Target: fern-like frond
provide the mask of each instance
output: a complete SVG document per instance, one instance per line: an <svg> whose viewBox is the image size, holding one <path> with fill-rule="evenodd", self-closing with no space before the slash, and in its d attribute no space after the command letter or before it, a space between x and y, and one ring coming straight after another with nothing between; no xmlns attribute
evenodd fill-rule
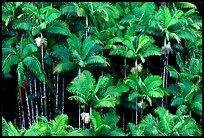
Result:
<svg viewBox="0 0 204 138"><path fill-rule="evenodd" d="M175 2L175 5L182 8L193 8L197 9L197 8L193 3L187 2Z"/></svg>
<svg viewBox="0 0 204 138"><path fill-rule="evenodd" d="M54 73L58 72L56 73L58 73L66 71L73 70L75 67L76 69L76 64L70 61L63 61L58 64L57 65L54 69Z"/></svg>
<svg viewBox="0 0 204 138"><path fill-rule="evenodd" d="M46 23L50 23L56 19L60 17L60 11L58 9L54 8L51 9L46 12L45 19Z"/></svg>
<svg viewBox="0 0 204 138"><path fill-rule="evenodd" d="M63 128L64 130L68 122L68 116L64 114L60 114L62 115L58 115L57 118L56 116L53 122L52 123L51 129L51 133L59 133Z"/></svg>
<svg viewBox="0 0 204 138"><path fill-rule="evenodd" d="M70 34L70 30L68 28L67 24L65 22L58 20L55 21L51 24L53 25L51 25L46 28L47 32L48 33L55 34L59 34L67 36Z"/></svg>
<svg viewBox="0 0 204 138"><path fill-rule="evenodd" d="M82 56L81 54L82 60L84 60L86 58L91 49L93 49L95 44L94 42L95 41L90 38L92 37L89 37L85 39L83 43L82 50L81 48L82 52Z"/></svg>
<svg viewBox="0 0 204 138"><path fill-rule="evenodd" d="M26 20L16 20L13 25L13 29L16 29L14 30L19 29L20 29L28 31L30 28L31 30L31 25L30 21Z"/></svg>
<svg viewBox="0 0 204 138"><path fill-rule="evenodd" d="M23 58L29 55L30 54L31 54L37 51L38 49L36 45L32 44L27 44L23 50L22 57Z"/></svg>
<svg viewBox="0 0 204 138"><path fill-rule="evenodd" d="M23 59L23 62L28 68L29 69L34 73L41 82L45 82L45 75L43 71L42 70L41 65L37 58L33 56L27 56L27 57Z"/></svg>
<svg viewBox="0 0 204 138"><path fill-rule="evenodd" d="M176 97L178 98L173 99L171 103L171 106L175 106L182 105L184 101L184 98L180 97Z"/></svg>
<svg viewBox="0 0 204 138"><path fill-rule="evenodd" d="M167 65L166 68L169 72L170 73L170 77L172 77L178 79L179 75L179 73L173 66L169 65Z"/></svg>
<svg viewBox="0 0 204 138"><path fill-rule="evenodd" d="M116 102L115 98L114 97L110 97L108 94L107 96L101 99L100 99L95 103L94 108L107 107L114 107Z"/></svg>
<svg viewBox="0 0 204 138"><path fill-rule="evenodd" d="M147 79L146 77L144 81L143 81L146 87L146 91L149 91L157 87L161 86L163 82L160 76L156 75L151 75L153 76L148 76Z"/></svg>
<svg viewBox="0 0 204 138"><path fill-rule="evenodd" d="M97 55L95 56L90 56L86 58L84 62L88 65L89 64L99 63L103 65L103 66L107 66L107 62L104 57Z"/></svg>
<svg viewBox="0 0 204 138"><path fill-rule="evenodd" d="M63 5L61 5L60 10L61 14L63 15L67 15L67 17L69 17L73 15L76 15L76 10L77 6L76 8L76 3L72 2L68 2L70 3L67 3Z"/></svg>
<svg viewBox="0 0 204 138"><path fill-rule="evenodd" d="M92 125L93 123L94 130L98 130L96 129L99 128L102 124L102 119L100 113L94 110L90 117L91 117Z"/></svg>
<svg viewBox="0 0 204 138"><path fill-rule="evenodd" d="M146 93L147 96L157 98L162 98L164 95L164 93L162 89L160 88L156 88L147 92Z"/></svg>
<svg viewBox="0 0 204 138"><path fill-rule="evenodd" d="M73 100L77 101L77 103L86 103L85 99L84 99L80 96L75 96L77 95L73 96L70 96L68 99L72 101Z"/></svg>
<svg viewBox="0 0 204 138"><path fill-rule="evenodd" d="M144 47L141 52L142 53L140 53L143 58L145 58L151 56L161 56L161 48L157 47L159 46L153 45L147 45L149 46Z"/></svg>
<svg viewBox="0 0 204 138"><path fill-rule="evenodd" d="M12 66L18 63L20 60L18 56L13 54L10 54L6 56L3 61L2 66L2 71L3 73L7 73L10 72L11 66Z"/></svg>

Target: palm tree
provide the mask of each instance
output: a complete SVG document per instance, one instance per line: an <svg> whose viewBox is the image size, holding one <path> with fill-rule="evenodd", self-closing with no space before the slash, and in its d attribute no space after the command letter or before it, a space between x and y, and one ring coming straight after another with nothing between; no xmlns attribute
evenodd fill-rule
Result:
<svg viewBox="0 0 204 138"><path fill-rule="evenodd" d="M11 66L16 65L17 65L18 83L18 84L20 99L19 103L22 107L24 88L25 90L25 83L26 79L25 72L26 70L30 70L32 72L37 76L39 80L43 82L45 81L45 77L44 73L41 68L41 66L38 60L34 55L35 52L37 52L37 48L32 41L33 40L28 39L29 36L26 36L26 38L23 38L23 34L22 36L19 45L16 45L16 47L11 47L13 46L8 47L5 45L3 45L2 52L2 71L3 73L7 73L10 72Z"/></svg>
<svg viewBox="0 0 204 138"><path fill-rule="evenodd" d="M128 45L127 48L127 57L129 58L133 58L135 61L135 67L131 69L134 70L135 70L135 75L137 79L138 77L138 72L141 71L141 66L142 65L138 66L138 63L137 63L139 59L144 63L145 62L145 58L150 56L157 55L161 55L160 50L157 46L152 43L154 43L154 39L149 36L145 35L143 35L139 36L136 40L136 44L134 47L133 42ZM137 96L136 98L136 126L137 124ZM134 40L134 37L133 36L132 41Z"/></svg>

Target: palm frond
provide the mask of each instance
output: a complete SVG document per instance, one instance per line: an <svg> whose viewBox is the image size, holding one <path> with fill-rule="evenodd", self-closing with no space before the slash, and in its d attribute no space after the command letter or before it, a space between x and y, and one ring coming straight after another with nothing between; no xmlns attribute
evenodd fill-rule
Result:
<svg viewBox="0 0 204 138"><path fill-rule="evenodd" d="M102 119L100 113L94 110L90 117L91 117L91 120L94 128L96 131L98 127L99 128L102 124Z"/></svg>
<svg viewBox="0 0 204 138"><path fill-rule="evenodd" d="M193 3L187 2L175 2L175 5L182 8L193 8L197 9L197 8Z"/></svg>
<svg viewBox="0 0 204 138"><path fill-rule="evenodd" d="M73 70L76 66L76 64L70 61L63 61L58 64L57 65L54 69L54 72L52 73L56 73L57 72L58 73L66 71Z"/></svg>
<svg viewBox="0 0 204 138"><path fill-rule="evenodd" d="M8 54L10 55L7 55L3 61L2 66L2 71L3 73L7 73L10 72L11 66L12 66L18 63L20 60L18 56L13 54Z"/></svg>
<svg viewBox="0 0 204 138"><path fill-rule="evenodd" d="M23 50L22 56L23 58L29 55L30 54L34 53L35 52L38 50L37 46L33 44L27 44Z"/></svg>
<svg viewBox="0 0 204 138"><path fill-rule="evenodd" d="M146 90L149 91L157 87L161 86L163 82L160 76L156 75L151 75L153 76L148 76L147 79L146 77L144 81L143 81L146 87Z"/></svg>
<svg viewBox="0 0 204 138"><path fill-rule="evenodd" d="M161 56L161 48L157 47L159 46L153 45L147 45L149 46L144 47L141 52L142 53L140 53L143 58L145 58L151 56Z"/></svg>
<svg viewBox="0 0 204 138"><path fill-rule="evenodd" d="M87 56L91 49L93 49L95 44L94 42L95 41L90 38L92 37L89 37L85 39L83 43L82 50L82 57L81 55L82 59L83 61Z"/></svg>
<svg viewBox="0 0 204 138"><path fill-rule="evenodd" d="M27 57L23 59L23 63L34 73L41 82L45 82L45 75L43 71L42 70L41 65L37 58L33 56L27 56Z"/></svg>
<svg viewBox="0 0 204 138"><path fill-rule="evenodd" d="M106 65L108 64L104 57L97 55L95 56L90 56L85 59L85 63L88 64L100 63L101 64L104 66L108 66Z"/></svg>
<svg viewBox="0 0 204 138"><path fill-rule="evenodd" d="M55 8L52 8L46 12L45 19L46 23L50 23L56 19L60 17L60 11L59 10Z"/></svg>
<svg viewBox="0 0 204 138"><path fill-rule="evenodd" d="M103 86L108 80L109 79L105 76L100 76L94 90L93 94L96 94L102 85Z"/></svg>
<svg viewBox="0 0 204 138"><path fill-rule="evenodd" d="M69 17L73 15L76 15L76 10L77 6L76 8L76 3L69 2L71 3L66 3L65 5L61 5L60 10L60 11L62 15L67 15L67 17Z"/></svg>
<svg viewBox="0 0 204 138"><path fill-rule="evenodd" d="M100 99L95 103L94 108L107 107L114 107L116 102L115 98L114 97L110 97L108 94L107 96L101 99Z"/></svg>
<svg viewBox="0 0 204 138"><path fill-rule="evenodd" d="M64 22L59 20L55 20L52 24L52 25L47 27L47 29L46 27L47 33L55 34L59 34L67 36L70 34L70 30L68 28L67 24Z"/></svg>
<svg viewBox="0 0 204 138"><path fill-rule="evenodd" d="M2 47L5 48L11 48L12 47L12 43L13 45L17 40L17 36L15 36L7 38L2 41ZM3 51L2 52L3 54Z"/></svg>
<svg viewBox="0 0 204 138"><path fill-rule="evenodd" d="M171 106L175 106L182 105L184 101L185 100L181 97L176 97L178 98L173 99L171 103Z"/></svg>
<svg viewBox="0 0 204 138"><path fill-rule="evenodd" d="M148 95L150 97L158 98L162 98L164 95L164 93L162 89L160 88L156 88L154 89L147 92L146 91L146 95Z"/></svg>
<svg viewBox="0 0 204 138"><path fill-rule="evenodd" d="M165 27L166 29L171 19L171 15L170 11L168 7L160 7L158 12L160 19L163 30Z"/></svg>
<svg viewBox="0 0 204 138"><path fill-rule="evenodd" d="M13 29L16 29L14 30L19 29L26 30L26 31L30 29L31 29L31 25L30 21L26 20L16 20L13 25Z"/></svg>
<svg viewBox="0 0 204 138"><path fill-rule="evenodd" d="M54 133L58 133L64 129L65 129L68 121L68 116L64 114L63 114L56 116L53 122L52 121L51 132Z"/></svg>
<svg viewBox="0 0 204 138"><path fill-rule="evenodd" d="M166 68L169 72L170 73L170 77L172 77L178 79L179 75L179 73L173 66L169 65L167 65Z"/></svg>
<svg viewBox="0 0 204 138"><path fill-rule="evenodd" d="M73 100L77 101L77 103L86 103L85 99L82 98L82 96L78 96L74 95L76 96L71 96L67 98L72 101Z"/></svg>

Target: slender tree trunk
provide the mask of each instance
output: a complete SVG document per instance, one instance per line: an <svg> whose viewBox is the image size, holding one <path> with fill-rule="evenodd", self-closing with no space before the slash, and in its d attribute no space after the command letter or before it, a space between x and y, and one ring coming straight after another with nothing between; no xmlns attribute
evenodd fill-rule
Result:
<svg viewBox="0 0 204 138"><path fill-rule="evenodd" d="M92 106L90 104L90 118L92 114ZM90 120L90 128L92 128L92 124Z"/></svg>
<svg viewBox="0 0 204 138"><path fill-rule="evenodd" d="M56 100L55 101L56 113L58 113L58 106L59 92L59 73L57 73L57 75L56 82L57 80L56 85Z"/></svg>
<svg viewBox="0 0 204 138"><path fill-rule="evenodd" d="M124 57L124 78L126 78L127 74L127 68L126 65L127 67L126 62L126 57ZM124 109L123 114L123 130L125 130L125 107L123 107L123 111Z"/></svg>
<svg viewBox="0 0 204 138"><path fill-rule="evenodd" d="M135 100L136 104L135 102L136 106L135 104L136 108L135 115L135 123L137 127L138 121L138 107L137 106L138 100L137 96ZM135 66L137 70L137 58L135 61ZM138 70L136 73L136 80L138 76ZM137 84L136 86L136 91L137 89Z"/></svg>
<svg viewBox="0 0 204 138"><path fill-rule="evenodd" d="M22 128L22 119L21 112L22 114L21 109L20 100L18 103L18 109L19 121L19 127Z"/></svg>
<svg viewBox="0 0 204 138"><path fill-rule="evenodd" d="M49 113L48 118L50 121L51 117L51 89L49 89L48 94L48 109ZM51 72L49 70L48 79L49 80L51 80Z"/></svg>
<svg viewBox="0 0 204 138"><path fill-rule="evenodd" d="M41 94L40 101L40 105L41 111L41 115L45 115L43 113L43 94L41 85L39 85L40 87L40 96Z"/></svg>
<svg viewBox="0 0 204 138"><path fill-rule="evenodd" d="M78 103L78 109L79 107L78 112L78 116L79 126L79 130L81 125L81 121L80 114L81 114L80 103ZM81 71L81 67L79 67L78 72L78 76L80 79Z"/></svg>
<svg viewBox="0 0 204 138"><path fill-rule="evenodd" d="M54 87L53 92L54 98L56 95L56 74L53 74L53 83ZM57 105L55 104L54 103L53 109L56 110L55 106ZM55 110L54 117L56 115L56 111ZM56 100L56 99L57 98L53 99ZM55 102L56 104L56 101Z"/></svg>
<svg viewBox="0 0 204 138"><path fill-rule="evenodd" d="M31 118L30 113L31 115L30 110L28 98L27 90L25 90L26 101L27 107L27 116L29 127L31 126Z"/></svg>
<svg viewBox="0 0 204 138"><path fill-rule="evenodd" d="M48 117L47 114L47 101L46 103L47 98L46 93L46 89L45 82L43 82L43 92L42 97L43 95L44 110L44 114L47 118ZM41 54L42 58L41 56L42 62L42 68L44 71L44 49L42 45L41 48Z"/></svg>
<svg viewBox="0 0 204 138"><path fill-rule="evenodd" d="M34 87L35 93L34 91L35 95L35 106L36 116L38 116L38 104L37 100L38 96L37 94L37 90L36 77L34 79Z"/></svg>
<svg viewBox="0 0 204 138"><path fill-rule="evenodd" d="M165 84L166 89L168 86L168 71L166 70ZM168 53L167 58L166 65L168 65L169 55ZM167 98L168 98L165 94L165 103L167 106Z"/></svg>
<svg viewBox="0 0 204 138"><path fill-rule="evenodd" d="M34 112L34 108L33 99L32 84L32 81L30 76L29 78L29 90L32 98L31 99L31 119L34 120L34 114L35 116ZM31 123L32 125L32 122Z"/></svg>
<svg viewBox="0 0 204 138"><path fill-rule="evenodd" d="M22 119L22 126L25 127L25 120L24 109L23 102L21 106Z"/></svg>
<svg viewBox="0 0 204 138"><path fill-rule="evenodd" d="M62 82L62 114L64 114L64 85L65 81L64 78L65 80L64 75L63 73Z"/></svg>
<svg viewBox="0 0 204 138"><path fill-rule="evenodd" d="M165 87L165 83L166 79L165 80L166 76L166 67L165 69L166 63L166 53L163 55L165 55L164 58L165 56L164 60L163 71L162 80L163 78L163 89ZM166 48L166 36L164 39L164 48ZM162 108L164 105L164 97L162 97Z"/></svg>
<svg viewBox="0 0 204 138"><path fill-rule="evenodd" d="M81 123L79 122L81 122L80 117L81 111L80 107L80 103L79 102L78 107L79 119L78 117L79 125L79 130L80 128Z"/></svg>

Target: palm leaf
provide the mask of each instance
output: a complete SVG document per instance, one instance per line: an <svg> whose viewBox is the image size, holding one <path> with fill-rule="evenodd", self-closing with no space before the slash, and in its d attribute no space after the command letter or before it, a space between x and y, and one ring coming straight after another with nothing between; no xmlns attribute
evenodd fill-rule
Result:
<svg viewBox="0 0 204 138"><path fill-rule="evenodd" d="M107 63L104 57L97 55L95 56L90 56L87 58L86 58L84 62L87 64L91 64L98 63L102 64L103 66L107 66Z"/></svg>
<svg viewBox="0 0 204 138"><path fill-rule="evenodd" d="M56 73L57 72L58 73L66 71L73 70L76 66L76 64L70 61L63 61L58 64L57 65L54 69L54 72L52 73Z"/></svg>
<svg viewBox="0 0 204 138"><path fill-rule="evenodd" d="M193 4L189 2L175 2L175 5L182 8L193 8L197 9L197 7Z"/></svg>
<svg viewBox="0 0 204 138"><path fill-rule="evenodd" d="M60 17L60 11L58 9L54 8L53 8L49 10L48 10L45 16L45 19L46 23L50 23L56 19Z"/></svg>
<svg viewBox="0 0 204 138"><path fill-rule="evenodd" d="M151 97L158 98L162 98L164 95L164 93L162 89L160 88L156 88L154 89L147 92L146 91L146 95L150 96Z"/></svg>
<svg viewBox="0 0 204 138"><path fill-rule="evenodd" d="M114 97L110 97L108 94L107 96L101 99L100 99L95 103L94 108L105 107L114 107L116 102L115 98Z"/></svg>
<svg viewBox="0 0 204 138"><path fill-rule="evenodd" d="M45 75L41 68L41 65L37 58L33 56L27 56L27 57L23 59L23 63L34 73L41 82L45 82Z"/></svg>
<svg viewBox="0 0 204 138"><path fill-rule="evenodd" d="M46 28L47 32L48 33L55 34L59 34L67 36L71 33L70 32L66 23L62 21L56 20L56 22L55 20L53 24L52 22L52 25Z"/></svg>
<svg viewBox="0 0 204 138"><path fill-rule="evenodd" d="M93 95L97 93L101 86L103 86L109 79L105 76L100 76L96 85L95 89L93 93Z"/></svg>
<svg viewBox="0 0 204 138"><path fill-rule="evenodd" d="M16 20L13 25L13 29L16 29L14 30L19 29L26 30L26 31L30 29L31 29L31 25L30 21L26 20Z"/></svg>
<svg viewBox="0 0 204 138"><path fill-rule="evenodd" d="M2 71L3 73L7 73L10 72L11 66L15 65L16 64L20 61L19 57L16 55L10 54L3 60L2 67Z"/></svg>
<svg viewBox="0 0 204 138"><path fill-rule="evenodd" d="M91 120L94 128L96 131L98 127L99 128L102 124L102 119L100 113L94 110L90 117L91 117Z"/></svg>
<svg viewBox="0 0 204 138"><path fill-rule="evenodd" d="M23 56L23 58L30 54L31 54L37 51L38 49L36 45L32 44L27 44L23 50L22 58Z"/></svg>
<svg viewBox="0 0 204 138"><path fill-rule="evenodd" d="M181 96L181 98L179 97L176 98L172 100L174 101L171 102L171 106L175 106L183 104L184 100Z"/></svg>
<svg viewBox="0 0 204 138"><path fill-rule="evenodd" d="M170 73L170 77L172 77L178 79L179 75L179 73L173 66L169 65L167 65L166 68L169 72Z"/></svg>
<svg viewBox="0 0 204 138"><path fill-rule="evenodd" d="M88 103L84 100L86 99L84 99L80 96L78 96L74 95L76 96L71 96L67 99L72 100L74 100L80 103Z"/></svg>
<svg viewBox="0 0 204 138"><path fill-rule="evenodd" d="M90 50L94 48L94 44L95 46L93 39L92 41L91 37L89 37L85 39L83 44L82 49L83 53L82 51L82 57L81 55L82 59L83 60L84 60L90 51Z"/></svg>
<svg viewBox="0 0 204 138"><path fill-rule="evenodd" d="M56 117L55 118L54 120L56 120L52 122L52 128L51 126L52 133L59 133L59 131L60 131L65 128L65 127L67 124L68 120L68 116L63 114L59 115Z"/></svg>
<svg viewBox="0 0 204 138"><path fill-rule="evenodd" d="M149 91L153 89L162 85L163 83L163 82L160 76L156 75L151 75L153 76L148 76L147 79L146 77L144 81L143 81L146 87L146 91Z"/></svg>
<svg viewBox="0 0 204 138"><path fill-rule="evenodd" d="M148 46L143 48L140 54L142 54L140 55L144 58L151 56L160 56L161 54L161 50L158 46L154 45L148 45Z"/></svg>
<svg viewBox="0 0 204 138"><path fill-rule="evenodd" d="M170 11L168 7L160 7L158 13L161 19L160 21L161 21L162 28L167 28L168 25L171 20L171 16Z"/></svg>

